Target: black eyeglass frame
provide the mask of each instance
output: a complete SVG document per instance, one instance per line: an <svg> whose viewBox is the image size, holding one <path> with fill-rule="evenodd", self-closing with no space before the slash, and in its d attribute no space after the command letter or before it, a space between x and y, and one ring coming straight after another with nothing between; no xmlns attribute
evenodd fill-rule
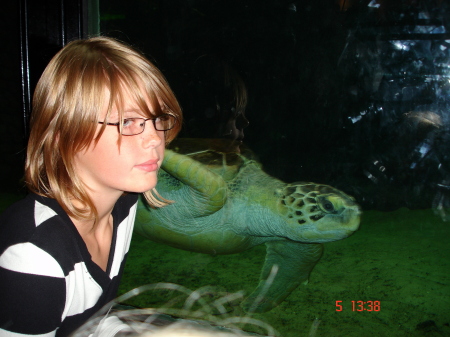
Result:
<svg viewBox="0 0 450 337"><path fill-rule="evenodd" d="M131 136L138 135L144 132L145 130L145 126L147 121L151 120L156 131L168 131L174 128L178 120L174 115L167 113L166 114L162 114L158 116L150 118L136 117L124 118L123 122L124 121L129 120L143 120L143 127L141 132L134 134L130 135L122 134L120 131L120 122L112 123L108 122L104 122L98 121L99 124L103 124L111 126L117 126L118 128L119 133L124 136ZM165 116L169 116L169 117L174 119L174 123L173 123L172 127L165 129L161 130L157 128L156 123L156 119L160 118Z"/></svg>

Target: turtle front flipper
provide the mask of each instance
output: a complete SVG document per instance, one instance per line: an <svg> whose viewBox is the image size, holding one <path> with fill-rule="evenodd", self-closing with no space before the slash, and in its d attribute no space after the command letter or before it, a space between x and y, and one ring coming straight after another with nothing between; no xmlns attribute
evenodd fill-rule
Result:
<svg viewBox="0 0 450 337"><path fill-rule="evenodd" d="M227 187L226 183L222 177L208 169L205 165L185 155L180 154L166 148L165 157L162 166L163 170L183 183L192 189L190 197L195 205L201 205L198 210L198 216L206 216L214 213L223 207L227 199ZM191 211L196 211L195 206Z"/></svg>
<svg viewBox="0 0 450 337"><path fill-rule="evenodd" d="M266 243L267 250L266 255L266 259L262 270L259 284L255 291L242 303L243 309L247 312L254 312L259 313L269 311L278 305L295 289L302 283L306 283L311 271L322 255L323 251L323 245L314 243L302 243L291 241L274 241ZM270 275L274 265L278 266L274 270L276 274Z"/></svg>

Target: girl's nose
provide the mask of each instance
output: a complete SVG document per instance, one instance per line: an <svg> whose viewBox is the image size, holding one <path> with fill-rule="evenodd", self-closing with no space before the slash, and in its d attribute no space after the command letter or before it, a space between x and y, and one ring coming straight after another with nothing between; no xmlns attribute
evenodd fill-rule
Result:
<svg viewBox="0 0 450 337"><path fill-rule="evenodd" d="M141 135L141 138L143 142L144 147L146 148L157 147L161 145L161 144L164 140L164 131L157 131L152 124L153 123L147 123L147 124L144 131Z"/></svg>

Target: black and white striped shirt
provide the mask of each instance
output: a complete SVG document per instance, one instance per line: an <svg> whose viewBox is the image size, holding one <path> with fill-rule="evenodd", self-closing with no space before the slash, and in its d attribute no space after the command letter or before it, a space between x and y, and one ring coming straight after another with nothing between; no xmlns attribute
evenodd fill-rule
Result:
<svg viewBox="0 0 450 337"><path fill-rule="evenodd" d="M0 217L0 337L18 337L26 335L38 335L42 337L58 336L66 336L87 321L92 315L115 297L123 270L130 243L135 217L137 201L137 194L128 194L121 197L113 208L114 229L108 264L106 272L93 262L85 244L71 220L56 200L42 197L31 193L24 199L9 207Z"/></svg>

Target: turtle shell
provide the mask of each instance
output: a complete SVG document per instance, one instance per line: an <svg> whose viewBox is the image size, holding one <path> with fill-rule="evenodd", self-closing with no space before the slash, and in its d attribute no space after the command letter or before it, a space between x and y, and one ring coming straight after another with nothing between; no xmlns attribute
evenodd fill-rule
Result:
<svg viewBox="0 0 450 337"><path fill-rule="evenodd" d="M257 162L257 157L251 150L239 141L235 141L226 139L212 139L190 138L178 138L171 143L168 148L178 153L186 155L205 165L211 170L221 175L227 181L232 180L242 168L250 162Z"/></svg>

